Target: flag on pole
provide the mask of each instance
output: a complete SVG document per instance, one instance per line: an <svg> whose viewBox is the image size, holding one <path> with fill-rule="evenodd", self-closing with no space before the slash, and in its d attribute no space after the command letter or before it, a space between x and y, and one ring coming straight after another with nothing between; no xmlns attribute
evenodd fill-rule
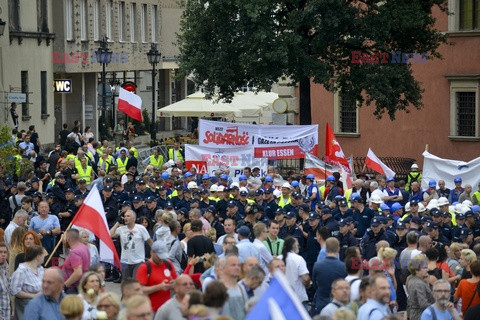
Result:
<svg viewBox="0 0 480 320"><path fill-rule="evenodd" d="M302 304L299 300L297 295L293 290L285 277L281 272L277 271L268 288L255 305L249 314L245 317L246 320L269 320L273 319L284 320L288 319L293 320L311 320L311 318Z"/></svg>
<svg viewBox="0 0 480 320"><path fill-rule="evenodd" d="M320 159L310 154L306 153L305 156L305 174L313 174L316 179L324 179L328 176L333 174L333 172L340 172L340 180L348 189L352 188L353 183L351 174L345 170L344 171L342 167L326 163ZM350 166L351 158L347 159L349 163L349 167L352 168L351 164Z"/></svg>
<svg viewBox="0 0 480 320"><path fill-rule="evenodd" d="M340 165L347 172L351 173L350 167L348 161L345 156L342 149L337 140L331 128L327 122L326 128L325 161Z"/></svg>
<svg viewBox="0 0 480 320"><path fill-rule="evenodd" d="M126 90L122 88L120 88L118 103L118 110L123 112L132 118L138 121L142 122L143 120L141 107L142 105L142 101L140 97L132 92Z"/></svg>
<svg viewBox="0 0 480 320"><path fill-rule="evenodd" d="M370 148L369 148L366 159L365 160L365 165L369 168L381 174L383 174L388 178L392 178L395 176L395 172L382 162L373 152Z"/></svg>
<svg viewBox="0 0 480 320"><path fill-rule="evenodd" d="M86 229L93 233L100 241L100 260L111 263L119 268L120 268L120 261L109 231L103 204L101 200L99 192L96 186L93 186L81 207L79 209L72 222L72 225Z"/></svg>

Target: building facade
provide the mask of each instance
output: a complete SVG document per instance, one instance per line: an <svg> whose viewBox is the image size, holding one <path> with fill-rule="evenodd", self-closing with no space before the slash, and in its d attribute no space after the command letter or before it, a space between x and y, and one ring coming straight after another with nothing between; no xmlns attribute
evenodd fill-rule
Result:
<svg viewBox="0 0 480 320"><path fill-rule="evenodd" d="M53 126L55 122L54 115L54 97L52 88L53 78L53 67L51 63L51 54L55 37L53 30L53 0L22 1L18 0L0 0L0 18L6 22L4 33L0 38L0 104L1 108L0 117L1 123L6 124L13 128L13 122L9 111L12 101L18 101L16 110L19 117L19 130L28 130L30 125L34 125L42 144L53 142L54 138Z"/></svg>
<svg viewBox="0 0 480 320"><path fill-rule="evenodd" d="M437 21L437 28L447 34L452 45L442 45L439 51L443 56L443 60L429 60L424 63L412 64L415 78L421 82L424 89L423 100L424 108L420 110L412 109L407 113L400 111L396 113L396 120L391 121L386 114L380 121L373 116L374 107L363 107L353 110L348 107L357 102L342 99L341 92L333 93L328 92L321 86L312 83L311 99L312 103L312 123L319 123L319 150L324 150L325 125L329 121L346 155L365 156L369 147L379 156L398 156L418 159L419 165L423 163L422 153L428 144L428 151L440 157L468 161L479 156L480 139L479 116L479 101L480 57L478 49L480 45L480 11L472 5L475 1L449 0L449 9L453 14L448 16L438 10L433 11Z"/></svg>

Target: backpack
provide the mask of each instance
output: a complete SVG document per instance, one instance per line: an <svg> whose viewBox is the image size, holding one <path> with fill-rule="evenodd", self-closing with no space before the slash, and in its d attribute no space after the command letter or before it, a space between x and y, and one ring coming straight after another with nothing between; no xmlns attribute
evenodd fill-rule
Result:
<svg viewBox="0 0 480 320"><path fill-rule="evenodd" d="M183 270L185 270L188 264L188 257L184 250L183 249L181 250L182 254L181 258L179 262L182 269ZM179 239L175 239L170 243L169 250L170 251L173 245Z"/></svg>
<svg viewBox="0 0 480 320"><path fill-rule="evenodd" d="M152 268L151 264L149 260L148 260L143 263L144 264L145 264L147 268L147 279L149 279L152 273ZM165 264L168 270L171 270L172 268L171 262L169 261L164 261Z"/></svg>

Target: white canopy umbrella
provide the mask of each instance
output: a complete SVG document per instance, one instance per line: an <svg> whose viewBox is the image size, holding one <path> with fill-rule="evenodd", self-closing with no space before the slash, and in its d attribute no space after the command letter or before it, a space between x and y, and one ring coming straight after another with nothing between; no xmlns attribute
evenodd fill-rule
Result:
<svg viewBox="0 0 480 320"><path fill-rule="evenodd" d="M169 117L173 116L178 117L182 116L197 117L242 117L242 112L232 104L217 102L214 100L206 100L203 92L197 92L188 96L182 100L157 110L157 116L162 117Z"/></svg>

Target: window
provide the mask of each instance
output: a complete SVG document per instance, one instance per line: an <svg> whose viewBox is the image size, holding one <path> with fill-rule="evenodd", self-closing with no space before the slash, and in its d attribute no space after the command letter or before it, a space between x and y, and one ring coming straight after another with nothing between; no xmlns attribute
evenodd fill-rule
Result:
<svg viewBox="0 0 480 320"><path fill-rule="evenodd" d="M21 92L26 94L26 102L22 104L22 120L28 120L29 118L29 97L28 78L28 71L21 71Z"/></svg>
<svg viewBox="0 0 480 320"><path fill-rule="evenodd" d="M118 7L119 5L118 20L119 40L120 41L124 41L125 21L125 2L121 1L123 2L119 2Z"/></svg>
<svg viewBox="0 0 480 320"><path fill-rule="evenodd" d="M459 30L472 30L479 29L480 4L480 0L460 0L459 7Z"/></svg>
<svg viewBox="0 0 480 320"><path fill-rule="evenodd" d="M86 40L87 38L87 5L86 0L81 0L80 3L80 36L81 40Z"/></svg>
<svg viewBox="0 0 480 320"><path fill-rule="evenodd" d="M478 80L464 79L450 79L450 130L451 138L463 138L467 137L474 138L478 138L478 123L479 119L478 114Z"/></svg>
<svg viewBox="0 0 480 320"><path fill-rule="evenodd" d="M147 8L146 4L142 4L141 13L141 40L142 42L146 42L146 38L147 22L146 20L147 16Z"/></svg>
<svg viewBox="0 0 480 320"><path fill-rule="evenodd" d="M157 42L156 34L157 30L157 13L158 15L157 9L157 5L153 5L152 9L151 18L152 37L152 42Z"/></svg>
<svg viewBox="0 0 480 320"><path fill-rule="evenodd" d="M45 71L41 71L41 115L46 115L48 114L47 101L47 72Z"/></svg>
<svg viewBox="0 0 480 320"><path fill-rule="evenodd" d="M100 4L100 0L95 0L93 8L93 36L95 41L99 40L99 22Z"/></svg>
<svg viewBox="0 0 480 320"><path fill-rule="evenodd" d="M111 22L112 24L111 14L112 8L112 4L110 0L107 0L106 3L105 21L106 23L106 35L108 39L108 40L112 40L112 27Z"/></svg>
<svg viewBox="0 0 480 320"><path fill-rule="evenodd" d="M448 17L448 29L450 32L461 31L467 31L480 30L480 0L448 0L448 10L452 13Z"/></svg>
<svg viewBox="0 0 480 320"><path fill-rule="evenodd" d="M350 100L343 96L340 91L336 91L334 97L334 131L337 133L358 134L358 109L356 101Z"/></svg>
<svg viewBox="0 0 480 320"><path fill-rule="evenodd" d="M72 0L65 0L65 24L66 30L65 28L66 38L68 40L73 40L73 13Z"/></svg>
<svg viewBox="0 0 480 320"><path fill-rule="evenodd" d="M130 8L130 24L129 22L130 30L130 38L131 42L135 42L135 35L136 17L136 5L135 3L131 3Z"/></svg>
<svg viewBox="0 0 480 320"><path fill-rule="evenodd" d="M45 0L37 0L37 28L38 32L49 32L48 25L48 20L47 1Z"/></svg>
<svg viewBox="0 0 480 320"><path fill-rule="evenodd" d="M19 31L21 30L20 23L20 3L19 5L20 0L9 0L9 25L10 31Z"/></svg>

